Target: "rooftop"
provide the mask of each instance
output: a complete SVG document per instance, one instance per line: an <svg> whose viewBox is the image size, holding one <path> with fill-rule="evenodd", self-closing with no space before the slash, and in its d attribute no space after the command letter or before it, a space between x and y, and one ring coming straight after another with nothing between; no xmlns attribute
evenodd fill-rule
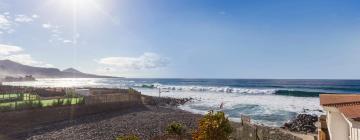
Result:
<svg viewBox="0 0 360 140"><path fill-rule="evenodd" d="M360 94L320 94L320 103L322 106L326 106L335 107L347 117L353 119L357 121L360 121Z"/></svg>
<svg viewBox="0 0 360 140"><path fill-rule="evenodd" d="M345 117L346 116L348 118L350 118L356 121L360 121L360 106L359 104L357 105L345 106L337 107L339 111L343 113Z"/></svg>
<svg viewBox="0 0 360 140"><path fill-rule="evenodd" d="M320 94L320 104L324 106L339 106L349 104L360 104L360 94Z"/></svg>

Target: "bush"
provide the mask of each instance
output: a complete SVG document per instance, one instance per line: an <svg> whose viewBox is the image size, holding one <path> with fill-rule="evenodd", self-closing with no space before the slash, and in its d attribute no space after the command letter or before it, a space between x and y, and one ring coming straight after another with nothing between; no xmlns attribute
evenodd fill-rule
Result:
<svg viewBox="0 0 360 140"><path fill-rule="evenodd" d="M230 135L232 132L232 128L228 119L225 115L224 112L218 112L214 113L214 111L209 111L209 113L204 116L199 122L198 130L192 134L194 135L192 136L194 140L228 140Z"/></svg>
<svg viewBox="0 0 360 140"><path fill-rule="evenodd" d="M71 105L72 103L72 98L67 98L65 102L65 105Z"/></svg>
<svg viewBox="0 0 360 140"><path fill-rule="evenodd" d="M167 126L166 131L167 134L174 134L179 136L183 135L186 131L185 127L181 124L176 122L173 122Z"/></svg>
<svg viewBox="0 0 360 140"><path fill-rule="evenodd" d="M84 98L79 98L76 100L76 104L85 104L85 102Z"/></svg>
<svg viewBox="0 0 360 140"><path fill-rule="evenodd" d="M54 99L52 102L51 106L56 107L56 106L60 106L64 105L64 100L62 99Z"/></svg>
<svg viewBox="0 0 360 140"><path fill-rule="evenodd" d="M128 135L124 136L121 136L116 139L117 140L140 140L139 137L138 137L135 135Z"/></svg>

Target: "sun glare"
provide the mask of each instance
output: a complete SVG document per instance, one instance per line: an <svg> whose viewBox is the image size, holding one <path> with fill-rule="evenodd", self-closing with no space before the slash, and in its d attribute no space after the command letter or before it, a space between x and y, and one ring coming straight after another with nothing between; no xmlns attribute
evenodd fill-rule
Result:
<svg viewBox="0 0 360 140"><path fill-rule="evenodd" d="M95 12L97 6L98 6L96 2L93 0L62 0L58 1L60 4L61 7L62 5L63 10L69 11L76 12L88 13Z"/></svg>
<svg viewBox="0 0 360 140"><path fill-rule="evenodd" d="M83 16L85 15L89 15L91 16L97 13L102 13L103 11L102 4L100 0L52 0L46 5L50 6L60 12L64 14L78 14Z"/></svg>

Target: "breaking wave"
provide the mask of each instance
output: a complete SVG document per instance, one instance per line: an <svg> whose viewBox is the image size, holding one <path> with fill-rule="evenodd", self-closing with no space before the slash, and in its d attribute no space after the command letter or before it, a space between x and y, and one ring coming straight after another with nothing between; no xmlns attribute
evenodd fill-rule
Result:
<svg viewBox="0 0 360 140"><path fill-rule="evenodd" d="M229 93L250 94L266 94L270 95L270 94L287 96L304 97L318 97L320 93L321 94L327 92L313 91L294 90L292 89L277 89L249 88L241 88L225 87L221 87L201 86L182 86L172 85L174 86L167 85L163 85L156 83L148 85L144 84L139 87L146 88L158 88L162 90L164 91L162 92L171 91L188 91L209 92L214 92Z"/></svg>

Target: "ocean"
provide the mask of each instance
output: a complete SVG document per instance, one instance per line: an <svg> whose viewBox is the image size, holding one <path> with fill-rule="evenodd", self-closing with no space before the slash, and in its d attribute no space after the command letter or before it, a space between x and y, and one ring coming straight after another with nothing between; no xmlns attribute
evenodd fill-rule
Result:
<svg viewBox="0 0 360 140"><path fill-rule="evenodd" d="M96 79L86 78L82 79L62 78L60 79L38 79L38 81L2 83L8 85L34 86L37 87L100 87L123 88L131 87L140 91L146 95L179 98L194 98L194 100L178 107L181 109L195 113L204 114L211 110L221 110L225 112L232 121L240 121L240 115L251 116L252 122L269 126L280 126L293 118L300 113L304 113L318 115L324 114L319 103L319 94L324 93L360 93L360 80L291 80L269 79L126 79L122 78L116 79ZM221 104L223 104L223 108L219 109ZM161 92L159 95L159 88Z"/></svg>

